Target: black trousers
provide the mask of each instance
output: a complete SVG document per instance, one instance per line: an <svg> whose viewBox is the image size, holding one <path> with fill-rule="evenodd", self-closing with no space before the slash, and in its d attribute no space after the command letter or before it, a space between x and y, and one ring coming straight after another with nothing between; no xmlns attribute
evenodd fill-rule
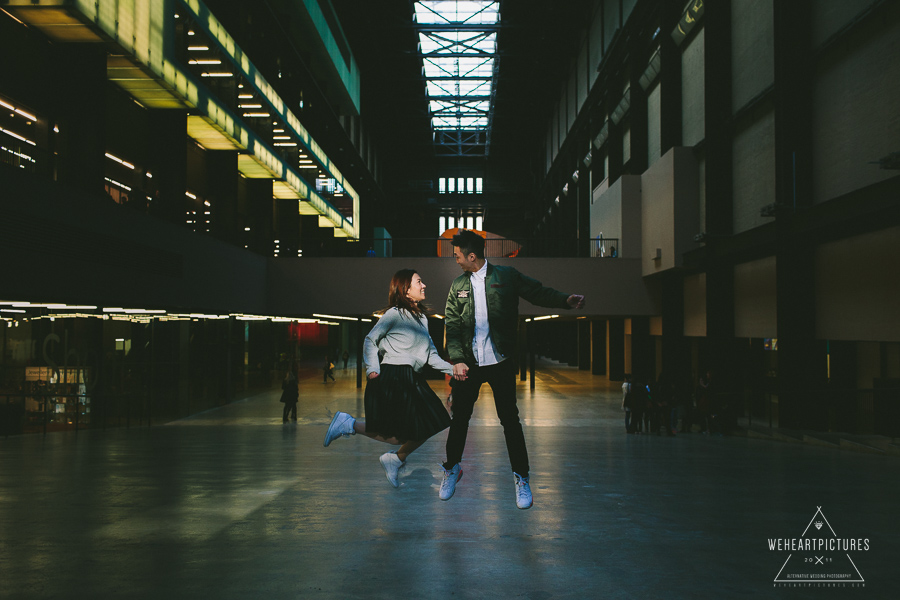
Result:
<svg viewBox="0 0 900 600"><path fill-rule="evenodd" d="M293 420L297 420L297 402L285 402L283 410L283 421L287 421L290 416Z"/></svg>
<svg viewBox="0 0 900 600"><path fill-rule="evenodd" d="M482 383L488 383L493 392L497 414L503 429L512 470L525 478L530 473L527 451L516 402L516 382L518 371L515 361L508 359L494 365L469 368L467 380L455 381L453 387L453 416L446 445L447 461L444 465L448 470L461 461L465 445L469 423Z"/></svg>

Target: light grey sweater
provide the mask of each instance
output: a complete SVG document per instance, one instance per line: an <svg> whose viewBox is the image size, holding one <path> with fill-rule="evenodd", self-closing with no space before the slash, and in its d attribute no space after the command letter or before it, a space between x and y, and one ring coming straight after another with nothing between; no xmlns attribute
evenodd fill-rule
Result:
<svg viewBox="0 0 900 600"><path fill-rule="evenodd" d="M427 364L445 373L452 374L452 365L441 358L438 353L428 331L427 320L424 315L418 317L406 310L393 307L386 312L366 337L364 343L364 357L367 375L374 373L380 374L380 364L411 365L415 371L420 371ZM379 362L379 354L383 355Z"/></svg>

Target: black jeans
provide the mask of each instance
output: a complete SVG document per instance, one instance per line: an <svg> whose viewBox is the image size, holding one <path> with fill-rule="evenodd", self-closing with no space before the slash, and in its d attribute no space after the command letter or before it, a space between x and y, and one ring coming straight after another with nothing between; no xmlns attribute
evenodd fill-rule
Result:
<svg viewBox="0 0 900 600"><path fill-rule="evenodd" d="M453 382L453 416L446 445L447 461L444 465L448 470L461 461L465 445L469 423L482 383L488 383L493 392L497 414L503 428L512 471L526 478L530 472L527 451L516 402L516 381L518 370L514 360L508 359L494 365L470 368L467 380Z"/></svg>
<svg viewBox="0 0 900 600"><path fill-rule="evenodd" d="M283 421L287 421L290 416L293 420L297 420L297 402L285 402L283 410Z"/></svg>

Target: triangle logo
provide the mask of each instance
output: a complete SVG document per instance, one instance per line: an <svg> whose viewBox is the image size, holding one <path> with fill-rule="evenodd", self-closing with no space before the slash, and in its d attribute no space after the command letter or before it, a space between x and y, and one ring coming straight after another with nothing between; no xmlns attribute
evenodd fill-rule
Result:
<svg viewBox="0 0 900 600"><path fill-rule="evenodd" d="M795 538L768 539L770 551L789 551L788 555L774 579L775 584L864 584L865 580L851 556L851 552L867 551L869 547L869 539L839 538L822 511L820 506L800 536Z"/></svg>

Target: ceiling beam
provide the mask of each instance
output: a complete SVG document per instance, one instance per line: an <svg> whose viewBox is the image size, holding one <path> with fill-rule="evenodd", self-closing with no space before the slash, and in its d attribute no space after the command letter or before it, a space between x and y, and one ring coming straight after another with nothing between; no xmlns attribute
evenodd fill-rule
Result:
<svg viewBox="0 0 900 600"><path fill-rule="evenodd" d="M450 32L459 31L482 32L497 32L504 26L498 23L488 24L463 24L459 23L437 24L421 24L413 23L412 28L418 32Z"/></svg>

